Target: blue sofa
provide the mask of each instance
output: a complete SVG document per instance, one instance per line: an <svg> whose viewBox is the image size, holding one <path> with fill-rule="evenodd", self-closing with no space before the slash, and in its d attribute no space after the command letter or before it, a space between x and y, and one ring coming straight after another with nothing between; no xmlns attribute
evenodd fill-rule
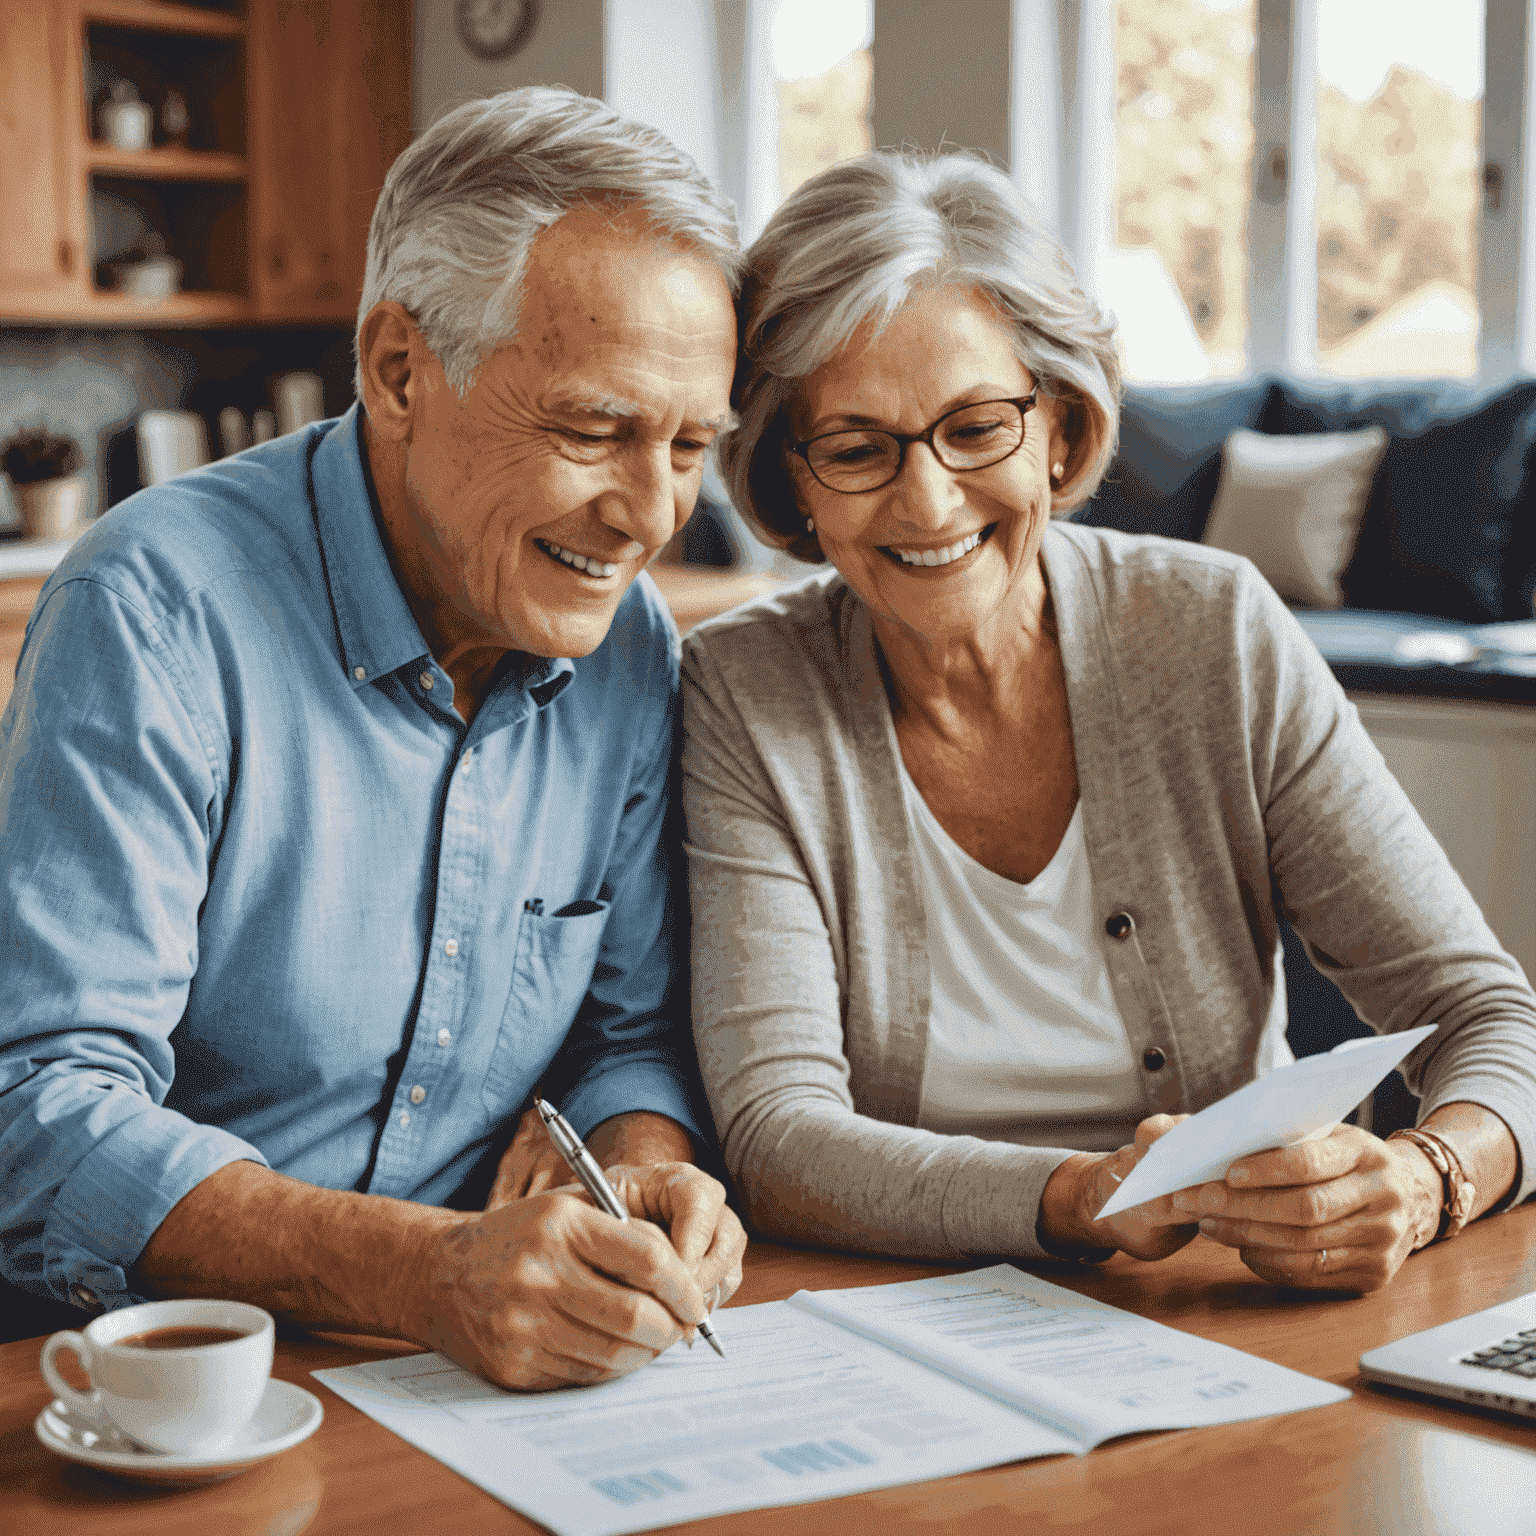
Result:
<svg viewBox="0 0 1536 1536"><path fill-rule="evenodd" d="M1201 538L1215 500L1224 439L1238 427L1273 434L1333 433L1379 424L1389 435L1371 490L1353 557L1341 578L1348 606L1330 611L1298 610L1298 616L1345 687L1353 691L1536 703L1536 665L1517 656L1485 655L1464 665L1404 661L1393 648L1404 634L1434 629L1464 635L1481 644L1485 624L1532 619L1536 568L1536 381L1520 381L1490 390L1448 383L1340 383L1261 377L1199 386L1130 388L1124 401L1119 452L1102 488L1076 518L1087 524L1193 540Z"/></svg>
<svg viewBox="0 0 1536 1536"><path fill-rule="evenodd" d="M1295 612L1346 690L1363 693L1536 705L1536 658L1483 649L1474 661L1458 665L1402 659L1394 647L1403 635L1441 629L1488 647L1487 624L1532 619L1536 584L1536 381L1518 381L1490 389L1440 382L1337 383L1263 376L1196 386L1131 387L1124 400L1119 451L1102 488L1076 518L1086 524L1193 540L1201 538L1215 501L1224 441L1238 427L1273 434L1333 433L1379 424L1388 434L1351 560L1341 579L1347 607ZM1292 1049L1306 1055L1367 1031L1337 989L1318 973L1283 920ZM1395 1073L1377 1094L1375 1113L1379 1131L1412 1121L1414 1102Z"/></svg>

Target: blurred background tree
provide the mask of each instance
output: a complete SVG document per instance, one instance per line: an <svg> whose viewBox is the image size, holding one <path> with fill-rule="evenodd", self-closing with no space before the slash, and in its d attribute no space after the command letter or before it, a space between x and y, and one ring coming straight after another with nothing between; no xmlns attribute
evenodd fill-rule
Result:
<svg viewBox="0 0 1536 1536"><path fill-rule="evenodd" d="M1151 247L1158 251L1216 374L1242 371L1246 341L1246 235L1253 157L1252 83L1253 1L1213 7L1200 0L1119 0L1116 31L1118 139L1115 241L1120 248ZM1358 102L1326 80L1318 82L1318 336L1321 367L1330 368L1330 352L1376 319L1415 300L1475 334L1481 106L1410 66L1394 63L1371 99ZM1425 340L1423 372L1471 372L1474 353L1463 334L1459 345ZM1379 347L1382 369L1372 368L1369 346L1338 354L1342 372L1396 371L1402 354ZM1467 6L1467 23L1482 31L1481 6Z"/></svg>

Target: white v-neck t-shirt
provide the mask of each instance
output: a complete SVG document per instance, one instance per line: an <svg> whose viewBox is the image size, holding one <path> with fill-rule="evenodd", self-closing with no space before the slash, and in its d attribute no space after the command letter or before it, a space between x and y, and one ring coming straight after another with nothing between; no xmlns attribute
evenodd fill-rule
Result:
<svg viewBox="0 0 1536 1536"><path fill-rule="evenodd" d="M970 857L941 827L903 765L901 772L920 892L926 913L931 983L931 1008L918 1125L931 1131L1035 1145L1106 1151L1131 1142L1137 1122L1152 1112L1110 982L1093 902L1080 799L1053 859L1026 885L1002 877Z"/></svg>

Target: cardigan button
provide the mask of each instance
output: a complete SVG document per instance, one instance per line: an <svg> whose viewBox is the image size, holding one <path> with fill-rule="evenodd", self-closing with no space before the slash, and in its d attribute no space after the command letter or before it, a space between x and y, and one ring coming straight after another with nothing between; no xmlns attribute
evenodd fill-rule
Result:
<svg viewBox="0 0 1536 1536"><path fill-rule="evenodd" d="M1150 1046L1144 1051L1142 1060L1145 1068L1149 1071L1159 1071L1166 1065L1166 1058L1164 1052L1156 1046Z"/></svg>
<svg viewBox="0 0 1536 1536"><path fill-rule="evenodd" d="M1105 931L1109 936L1118 940L1124 940L1134 929L1134 921L1128 912L1121 911L1113 914L1106 920Z"/></svg>

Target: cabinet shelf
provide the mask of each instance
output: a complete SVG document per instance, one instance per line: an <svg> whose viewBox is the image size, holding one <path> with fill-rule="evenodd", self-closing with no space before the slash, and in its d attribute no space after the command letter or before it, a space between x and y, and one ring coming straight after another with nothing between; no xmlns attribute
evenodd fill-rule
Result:
<svg viewBox="0 0 1536 1536"><path fill-rule="evenodd" d="M206 7L165 0L0 0L0 102L27 102L27 108L0 116L0 324L141 328L350 323L364 276L369 218L388 167L410 140L412 0L371 0L365 5L326 0L224 0ZM172 87L184 96L190 119L188 147L163 145L137 152L118 150L91 131L105 91L121 77L158 116ZM184 292L146 304L106 286L115 262L143 250L151 232L183 266Z"/></svg>
<svg viewBox="0 0 1536 1536"><path fill-rule="evenodd" d="M125 294L92 289L84 294L25 296L12 296L5 305L6 323L65 325L88 327L148 329L217 326L246 323L252 319L250 302L244 294L209 291L184 291L163 300L142 301Z"/></svg>
<svg viewBox="0 0 1536 1536"><path fill-rule="evenodd" d="M188 150L172 146L161 146L142 151L120 150L99 141L92 141L86 152L86 165L90 171L128 179L152 181L177 180L229 183L244 182L247 177L247 160L244 155L215 151Z"/></svg>
<svg viewBox="0 0 1536 1536"><path fill-rule="evenodd" d="M241 39L246 31L244 17L239 14L174 3L170 0L87 0L81 9L83 20L134 29L192 36Z"/></svg>

